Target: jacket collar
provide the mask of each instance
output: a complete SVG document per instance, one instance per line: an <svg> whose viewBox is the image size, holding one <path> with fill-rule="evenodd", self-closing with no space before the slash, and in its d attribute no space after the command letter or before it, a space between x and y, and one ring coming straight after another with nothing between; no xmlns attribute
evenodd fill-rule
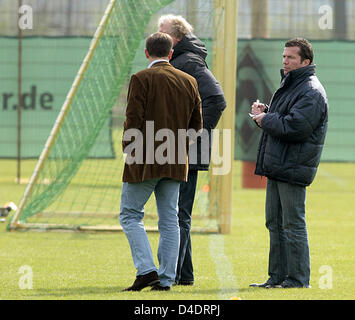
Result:
<svg viewBox="0 0 355 320"><path fill-rule="evenodd" d="M163 60L164 59L160 60L156 60L149 64L148 69L154 67L158 65L167 65L171 64L166 60Z"/></svg>
<svg viewBox="0 0 355 320"><path fill-rule="evenodd" d="M182 54L187 52L191 52L196 54L200 56L203 59L205 59L207 55L207 50L203 42L199 39L192 33L189 33L185 35L184 36L181 41L180 41L175 45L172 59L173 59Z"/></svg>
<svg viewBox="0 0 355 320"><path fill-rule="evenodd" d="M302 80L310 76L315 75L315 71L316 65L312 64L301 68L296 69L291 71L285 75L283 69L280 70L281 78L281 87L282 87L291 83L298 80Z"/></svg>

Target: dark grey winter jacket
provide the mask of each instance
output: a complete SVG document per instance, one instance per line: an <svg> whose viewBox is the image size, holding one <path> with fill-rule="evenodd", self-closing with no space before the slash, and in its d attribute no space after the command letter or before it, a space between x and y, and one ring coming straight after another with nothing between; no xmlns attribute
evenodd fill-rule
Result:
<svg viewBox="0 0 355 320"><path fill-rule="evenodd" d="M209 148L207 152L202 151L203 155L201 159L201 141L200 137L197 141L197 154L194 158L190 153L190 160L197 157L197 163L191 164L190 162L189 169L192 170L208 170L211 150L211 130L215 128L220 118L222 113L226 106L224 95L222 88L209 69L205 60L207 55L207 50L205 46L194 34L191 33L184 36L182 40L178 42L174 48L174 52L170 63L176 68L191 75L197 80L199 93L200 93L202 104L203 128L208 130ZM190 146L190 151L196 150L193 146ZM203 144L202 149L207 144ZM206 153L209 157L205 157Z"/></svg>
<svg viewBox="0 0 355 320"><path fill-rule="evenodd" d="M328 118L328 105L325 91L315 74L315 64L291 71L285 77L281 69L282 82L280 87L274 94L268 111L262 120L261 125L263 132L260 142L257 159L255 174L265 176L277 180L304 186L310 185L314 179L319 164L327 130Z"/></svg>

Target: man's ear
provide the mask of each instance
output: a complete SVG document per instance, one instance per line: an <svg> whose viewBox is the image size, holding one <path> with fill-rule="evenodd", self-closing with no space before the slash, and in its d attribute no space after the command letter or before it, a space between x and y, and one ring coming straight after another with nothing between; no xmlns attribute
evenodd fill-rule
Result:
<svg viewBox="0 0 355 320"><path fill-rule="evenodd" d="M305 66L310 65L310 59L305 59L302 61L302 65Z"/></svg>
<svg viewBox="0 0 355 320"><path fill-rule="evenodd" d="M169 54L168 56L169 62L172 58L174 50L172 49Z"/></svg>
<svg viewBox="0 0 355 320"><path fill-rule="evenodd" d="M151 58L150 57L147 49L145 49L144 52L147 59Z"/></svg>

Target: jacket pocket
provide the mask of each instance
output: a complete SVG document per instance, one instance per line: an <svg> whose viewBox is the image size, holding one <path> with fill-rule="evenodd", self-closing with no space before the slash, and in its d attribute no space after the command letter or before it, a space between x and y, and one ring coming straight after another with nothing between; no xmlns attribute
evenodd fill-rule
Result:
<svg viewBox="0 0 355 320"><path fill-rule="evenodd" d="M273 138L269 136L266 144L265 151L266 156L269 158L273 165L277 165L284 164L286 160L287 156L288 149L288 145L282 142L278 139L277 138Z"/></svg>

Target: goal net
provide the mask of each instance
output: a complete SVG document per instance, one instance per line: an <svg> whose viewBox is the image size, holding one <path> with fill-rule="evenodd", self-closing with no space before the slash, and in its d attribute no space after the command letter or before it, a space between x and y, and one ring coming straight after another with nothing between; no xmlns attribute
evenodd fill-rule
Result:
<svg viewBox="0 0 355 320"><path fill-rule="evenodd" d="M143 51L145 36L157 30L157 21L160 14L169 13L185 15L189 10L186 6L182 8L179 1L165 0L111 0L94 35L88 52L79 70L51 132L19 206L9 225L9 229L18 230L28 229L55 230L113 231L120 230L118 217L119 213L124 162L121 145L127 87L131 74L147 66ZM212 193L210 172L200 172L193 212L193 230L205 232L218 232L220 220L218 207L219 199ZM209 53L209 63L212 64L216 25L224 11L214 9L214 1L191 1L194 5L195 15L202 9L206 15L204 31L203 35L196 34L206 43ZM154 195L145 206L145 225L148 229L155 230L157 218ZM111 145L100 144L103 129L110 126ZM100 157L104 153L102 148L111 148L108 152L113 157ZM218 178L214 177L214 183L219 184ZM214 206L210 205L213 197Z"/></svg>

